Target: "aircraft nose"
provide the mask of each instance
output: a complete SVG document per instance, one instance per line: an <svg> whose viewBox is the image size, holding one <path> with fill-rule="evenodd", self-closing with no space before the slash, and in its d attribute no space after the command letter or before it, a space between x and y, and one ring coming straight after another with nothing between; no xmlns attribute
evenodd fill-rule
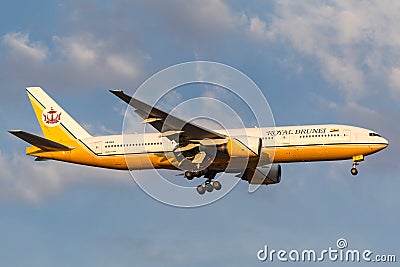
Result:
<svg viewBox="0 0 400 267"><path fill-rule="evenodd" d="M384 143L385 147L387 147L389 143L388 140L382 137L383 145Z"/></svg>
<svg viewBox="0 0 400 267"><path fill-rule="evenodd" d="M381 149L384 149L388 146L389 142L386 138L382 137L380 137Z"/></svg>

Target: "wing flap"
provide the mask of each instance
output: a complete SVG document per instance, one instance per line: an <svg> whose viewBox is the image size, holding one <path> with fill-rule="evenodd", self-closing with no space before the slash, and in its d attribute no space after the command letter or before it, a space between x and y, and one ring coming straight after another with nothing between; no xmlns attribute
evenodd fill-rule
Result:
<svg viewBox="0 0 400 267"><path fill-rule="evenodd" d="M73 147L69 147L53 141L33 134L19 130L11 130L8 132L27 142L28 143L45 151L68 151L74 149Z"/></svg>

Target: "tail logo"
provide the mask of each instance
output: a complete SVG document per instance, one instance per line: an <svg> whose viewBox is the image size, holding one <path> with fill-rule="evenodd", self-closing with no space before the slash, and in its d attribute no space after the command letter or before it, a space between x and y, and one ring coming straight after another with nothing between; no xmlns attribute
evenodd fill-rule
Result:
<svg viewBox="0 0 400 267"><path fill-rule="evenodd" d="M51 107L50 110L46 109L43 111L42 115L42 119L45 125L52 127L59 125L60 123L61 112L59 112L55 110Z"/></svg>

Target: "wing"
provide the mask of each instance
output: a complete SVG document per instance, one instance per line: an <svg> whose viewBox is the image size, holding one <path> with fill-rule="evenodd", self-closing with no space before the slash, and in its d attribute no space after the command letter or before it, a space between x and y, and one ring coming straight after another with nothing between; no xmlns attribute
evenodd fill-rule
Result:
<svg viewBox="0 0 400 267"><path fill-rule="evenodd" d="M134 108L136 113L144 120L143 123L147 123L153 126L163 136L178 143L177 148L172 151L181 168L187 170L197 170L203 163L210 170L217 172L223 171L229 163L232 156L242 158L249 159L255 168L260 159L262 142L260 137L250 137L242 140L238 137L231 137L183 120L157 108L149 105L126 94L120 90L111 90L109 91ZM254 174L254 170L251 170L252 174Z"/></svg>
<svg viewBox="0 0 400 267"><path fill-rule="evenodd" d="M111 90L109 91L125 102L132 106L140 117L144 119L143 123L148 123L161 133L161 135L173 140L178 141L182 144L193 143L197 143L204 139L224 139L225 141L226 136L200 126L187 122L157 108L153 107L126 94L120 90Z"/></svg>

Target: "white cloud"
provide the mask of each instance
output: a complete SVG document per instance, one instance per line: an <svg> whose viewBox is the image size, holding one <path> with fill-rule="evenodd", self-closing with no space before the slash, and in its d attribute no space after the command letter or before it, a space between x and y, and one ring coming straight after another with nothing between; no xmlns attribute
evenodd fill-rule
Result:
<svg viewBox="0 0 400 267"><path fill-rule="evenodd" d="M257 40L268 40L273 38L273 35L269 32L266 29L266 23L257 17L254 17L250 18L250 23L249 28L250 36L251 36Z"/></svg>
<svg viewBox="0 0 400 267"><path fill-rule="evenodd" d="M93 184L110 183L121 183L125 181L129 181L129 173L95 168L90 168L52 161L46 162L35 162L32 157L21 155L15 155L11 157L7 156L0 150L0 198L5 201L26 202L34 204L38 204L47 199L55 196L74 185L89 183Z"/></svg>
<svg viewBox="0 0 400 267"><path fill-rule="evenodd" d="M337 16L338 43L346 44L350 44L354 42L358 42L359 40L363 38L363 31L368 30L367 25L368 27L368 22L365 20L366 18L363 13L358 10L343 10L338 13Z"/></svg>
<svg viewBox="0 0 400 267"><path fill-rule="evenodd" d="M36 61L43 61L47 56L48 52L45 46L38 42L31 42L29 39L29 35L25 33L15 32L11 32L3 36L3 43L11 49L15 54L19 55L32 59Z"/></svg>
<svg viewBox="0 0 400 267"><path fill-rule="evenodd" d="M21 200L29 202L38 203L45 197L59 192L63 186L60 177L59 172L57 173L54 168L47 168L41 163L34 165L23 158L19 156L15 156L11 159L8 158L0 152L0 167L1 173L0 177L1 189L1 198L8 200ZM69 179L64 180L68 181Z"/></svg>
<svg viewBox="0 0 400 267"><path fill-rule="evenodd" d="M133 61L126 60L126 59L119 55L114 54L107 56L106 61L107 63L110 68L111 69L115 72L127 77L136 77L138 73L138 71L137 67L134 63Z"/></svg>
<svg viewBox="0 0 400 267"><path fill-rule="evenodd" d="M344 90L348 99L356 97L358 94L362 94L365 88L366 88L365 81L362 71L352 62L349 62L351 59L344 58L335 56L325 52L321 52L316 54L320 61L320 64L323 64L321 71L324 77L329 81L340 86L341 89Z"/></svg>
<svg viewBox="0 0 400 267"><path fill-rule="evenodd" d="M5 55L5 60L0 65L0 69L4 72L6 77L17 76L19 81L29 84L33 84L50 85L53 89L66 88L72 89L98 86L99 84L103 87L115 86L119 87L130 86L143 74L141 63L143 63L143 57L135 56L135 51L121 49L116 41L110 40L104 40L93 35L83 33L66 36L53 36L52 41L47 47L39 42L34 42L29 39L29 35L24 33L9 33L3 36L3 42L6 46ZM41 64L36 64L33 69L31 64L27 64L27 61ZM49 47L53 48L50 54L48 51Z"/></svg>
<svg viewBox="0 0 400 267"><path fill-rule="evenodd" d="M389 85L392 92L395 97L400 100L400 67L395 67L391 69L389 74L388 77Z"/></svg>
<svg viewBox="0 0 400 267"><path fill-rule="evenodd" d="M174 30L183 31L193 36L195 35L204 37L204 35L208 35L212 33L216 33L228 28L233 29L237 23L238 20L240 20L240 16L232 11L223 1L217 0L207 0L185 1L178 1L174 1L162 2L158 1L150 2L151 6L155 6L157 11L160 16L168 20L169 23L174 24Z"/></svg>
<svg viewBox="0 0 400 267"><path fill-rule="evenodd" d="M133 78L137 77L139 73L139 68L134 60L129 60L129 56L115 52L112 43L108 43L97 39L93 36L88 34L83 34L81 35L77 35L65 37L53 37L54 42L59 46L59 51L63 53L66 61L74 64L76 68L90 69L94 69L105 75L110 73L124 77Z"/></svg>
<svg viewBox="0 0 400 267"><path fill-rule="evenodd" d="M370 87L371 81L378 81L384 85L381 90L386 90L393 96L398 96L396 69L400 69L400 31L399 22L400 2L390 1L369 1L357 2L332 0L328 1L301 2L297 1L281 0L275 5L275 13L271 18L271 22L267 24L257 17L250 20L250 30L256 36L260 37L264 36L263 40L268 40L280 45L290 44L298 53L315 59L319 66L322 74L325 78L340 89L347 101L360 98L371 93L375 88Z"/></svg>
<svg viewBox="0 0 400 267"><path fill-rule="evenodd" d="M88 36L68 37L62 37L54 36L53 41L60 46L61 51L68 60L76 61L82 64L94 64L99 55L98 54L99 47L101 47L101 42L96 42Z"/></svg>

